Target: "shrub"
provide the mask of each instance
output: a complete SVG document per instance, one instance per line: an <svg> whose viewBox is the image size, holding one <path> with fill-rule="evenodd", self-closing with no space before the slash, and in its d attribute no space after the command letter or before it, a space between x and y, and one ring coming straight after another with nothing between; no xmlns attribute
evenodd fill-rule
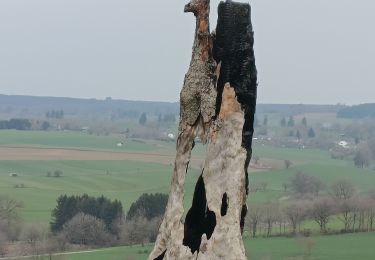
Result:
<svg viewBox="0 0 375 260"><path fill-rule="evenodd" d="M299 172L293 177L291 181L291 185L293 189L296 193L302 194L306 194L311 193L317 195L318 195L320 191L324 188L324 183L318 178L317 177L306 174Z"/></svg>
<svg viewBox="0 0 375 260"><path fill-rule="evenodd" d="M76 215L63 226L62 233L70 243L84 245L98 245L102 246L109 243L110 239L110 235L107 230L105 223L101 220L93 216L82 213L79 213Z"/></svg>
<svg viewBox="0 0 375 260"><path fill-rule="evenodd" d="M63 174L64 173L60 170L55 170L54 173L54 177L57 177L58 178L62 176Z"/></svg>

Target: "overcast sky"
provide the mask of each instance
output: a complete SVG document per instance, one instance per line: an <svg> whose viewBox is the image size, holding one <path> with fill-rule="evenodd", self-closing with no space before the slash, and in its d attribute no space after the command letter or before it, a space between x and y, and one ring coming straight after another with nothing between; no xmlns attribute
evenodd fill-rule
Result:
<svg viewBox="0 0 375 260"><path fill-rule="evenodd" d="M0 94L59 96L94 98L102 99L108 96L118 99L172 101L178 101L180 89L190 60L194 29L193 15L182 13L186 0L0 0ZM375 101L375 36L373 30L375 23L375 2L371 0L251 0L253 22L255 33L255 53L259 76L258 100L262 103L281 103L354 104ZM211 0L212 17L211 30L215 27L217 0Z"/></svg>

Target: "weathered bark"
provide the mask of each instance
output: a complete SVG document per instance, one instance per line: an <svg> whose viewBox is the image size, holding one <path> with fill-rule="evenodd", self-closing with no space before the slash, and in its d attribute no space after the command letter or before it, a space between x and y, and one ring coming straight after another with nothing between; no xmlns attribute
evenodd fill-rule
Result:
<svg viewBox="0 0 375 260"><path fill-rule="evenodd" d="M209 0L193 0L185 6L185 12L192 12L196 18L196 30L191 63L182 88L180 100L180 120L176 159L172 180L170 195L165 214L154 249L148 259L220 259L235 260L246 259L242 238L242 230L247 209L246 202L248 191L248 177L247 170L251 155L251 145L256 98L257 76L253 48L253 35L250 17L250 5L228 1L220 4L216 40L209 32ZM185 177L194 143L194 139L198 134L204 142L208 141L207 153L203 171L196 185L192 206L183 220L184 210L183 206Z"/></svg>

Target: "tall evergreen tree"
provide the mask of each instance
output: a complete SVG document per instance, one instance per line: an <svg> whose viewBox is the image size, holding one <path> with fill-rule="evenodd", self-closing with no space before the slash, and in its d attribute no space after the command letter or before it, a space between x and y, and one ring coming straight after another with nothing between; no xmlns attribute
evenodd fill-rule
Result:
<svg viewBox="0 0 375 260"><path fill-rule="evenodd" d="M139 119L139 124L144 125L146 124L147 120L147 118L146 113L142 113Z"/></svg>
<svg viewBox="0 0 375 260"><path fill-rule="evenodd" d="M297 130L296 135L297 139L300 140L301 139L301 135L299 131L300 130Z"/></svg>
<svg viewBox="0 0 375 260"><path fill-rule="evenodd" d="M308 132L308 137L313 138L316 136L314 129L311 127Z"/></svg>
<svg viewBox="0 0 375 260"><path fill-rule="evenodd" d="M164 213L165 209L168 199L168 195L159 193L153 194L149 194L145 193L140 196L137 201L133 203L130 207L129 211L128 211L126 219L129 220L139 216L144 217L150 220L151 219L155 217L162 216Z"/></svg>
<svg viewBox="0 0 375 260"><path fill-rule="evenodd" d="M289 118L288 122L288 126L291 127L293 127L295 124L294 117L291 115Z"/></svg>
<svg viewBox="0 0 375 260"><path fill-rule="evenodd" d="M64 195L60 196L57 200L57 205L52 212L51 230L54 232L57 232L61 230L65 223L73 218L77 214L81 212L95 217L101 220L105 223L108 230L111 230L112 225L115 220L123 216L123 210L121 202L117 200L112 201L107 198L103 196L97 198L89 196L86 194L79 196L70 196Z"/></svg>
<svg viewBox="0 0 375 260"><path fill-rule="evenodd" d="M286 126L286 119L287 118L283 117L280 123L281 126L284 127Z"/></svg>

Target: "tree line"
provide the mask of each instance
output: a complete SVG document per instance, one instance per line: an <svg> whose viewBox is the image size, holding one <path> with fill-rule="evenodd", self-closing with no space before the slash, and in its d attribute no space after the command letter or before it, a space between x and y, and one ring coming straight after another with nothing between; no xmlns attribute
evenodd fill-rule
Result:
<svg viewBox="0 0 375 260"><path fill-rule="evenodd" d="M126 215L123 211L121 202L117 200L111 200L103 196L97 197L88 196L87 194L79 195L63 195L58 198L56 206L52 212L52 220L49 226L41 224L22 224L17 212L23 207L21 202L5 196L0 196L0 256L5 256L11 253L21 253L31 255L51 254L55 252L59 252L71 249L76 245L84 247L98 247L147 243L155 241L160 223L168 200L168 195L158 193L156 194L143 194L133 203ZM19 241L22 248L13 248L13 252L9 252L8 244L12 241Z"/></svg>
<svg viewBox="0 0 375 260"><path fill-rule="evenodd" d="M337 117L342 118L349 118L354 119L354 118L358 119L367 118L375 118L375 103L370 103L368 104L363 104L349 107L345 107L341 109L337 112Z"/></svg>
<svg viewBox="0 0 375 260"><path fill-rule="evenodd" d="M126 215L124 214L120 200L111 201L103 196L97 198L86 195L78 196L71 196L63 195L58 198L56 207L52 213L53 220L51 223L51 229L57 237L65 243L62 244L70 243L72 244L101 246L110 245L128 245L153 242L156 238L158 228L161 222L161 218L164 213L168 198L167 194L146 194L141 195L130 207Z"/></svg>
<svg viewBox="0 0 375 260"><path fill-rule="evenodd" d="M111 200L103 196L93 197L84 194L71 196L63 195L58 198L56 206L52 212L52 220L49 227L35 224L21 226L17 211L24 205L15 200L0 196L0 255L7 255L7 241L24 241L32 249L31 254L51 253L71 249L73 244L88 247L96 247L150 243L155 241L168 199L168 194L142 194L130 207L127 213L124 213L121 202L117 200ZM263 236L267 237L276 236L294 236L298 234L310 236L313 231L304 227L304 223L313 222L322 234L358 232L367 232L374 231L375 211L375 190L364 194L358 194L352 182L343 179L335 181L327 188L318 177L302 173L296 173L283 190L292 198L285 201L261 203L250 203L246 224L247 231L254 237ZM329 224L335 220L342 224L340 229L334 230L329 228ZM267 183L263 183L257 193L267 189Z"/></svg>
<svg viewBox="0 0 375 260"><path fill-rule="evenodd" d="M109 199L103 196L97 198L89 196L86 194L82 195L72 196L63 195L57 199L57 206L53 209L52 214L51 228L52 232L56 232L61 231L64 226L64 224L78 214L81 213L92 216L104 222L106 228L110 231L112 231L112 225L115 220L119 218L123 215L123 210L121 202L117 200L112 201Z"/></svg>
<svg viewBox="0 0 375 260"><path fill-rule="evenodd" d="M375 211L375 190L364 194L357 194L354 185L349 181L342 179L331 184L327 192L323 195L317 196L316 192L323 187L319 180L302 174L299 174L295 176L290 184L294 194L294 198L283 203L275 202L270 202L261 204L251 203L249 207L249 212L247 218L247 226L251 236L256 237L262 235L267 237L284 235L289 236L299 234L307 236L311 235L312 231L303 227L303 223L310 220L316 224L321 234L336 233L363 232L370 232L374 231ZM335 230L329 228L329 223L336 219L342 224L341 229Z"/></svg>
<svg viewBox="0 0 375 260"><path fill-rule="evenodd" d="M308 122L306 117L303 117L300 122L300 124L296 123L295 119L293 115L288 116L290 117L285 117L284 115L280 121L280 126L283 128L289 128L288 136L291 137L296 137L299 141L303 136L301 135L305 134L308 138L312 138L316 137L316 133L313 127L308 127ZM268 115L264 115L263 121L261 123L259 120L257 116L255 116L254 121L254 127L260 128L259 130L258 128L258 133L262 135L267 135L267 127L269 122ZM292 129L294 128L298 128L296 130ZM296 126L301 126L299 127Z"/></svg>
<svg viewBox="0 0 375 260"><path fill-rule="evenodd" d="M51 110L46 112L46 118L53 119L60 119L64 118L64 111L62 110Z"/></svg>
<svg viewBox="0 0 375 260"><path fill-rule="evenodd" d="M24 130L30 130L32 125L30 121L27 119L19 119L13 118L9 120L4 120L0 121L0 129L7 129Z"/></svg>

